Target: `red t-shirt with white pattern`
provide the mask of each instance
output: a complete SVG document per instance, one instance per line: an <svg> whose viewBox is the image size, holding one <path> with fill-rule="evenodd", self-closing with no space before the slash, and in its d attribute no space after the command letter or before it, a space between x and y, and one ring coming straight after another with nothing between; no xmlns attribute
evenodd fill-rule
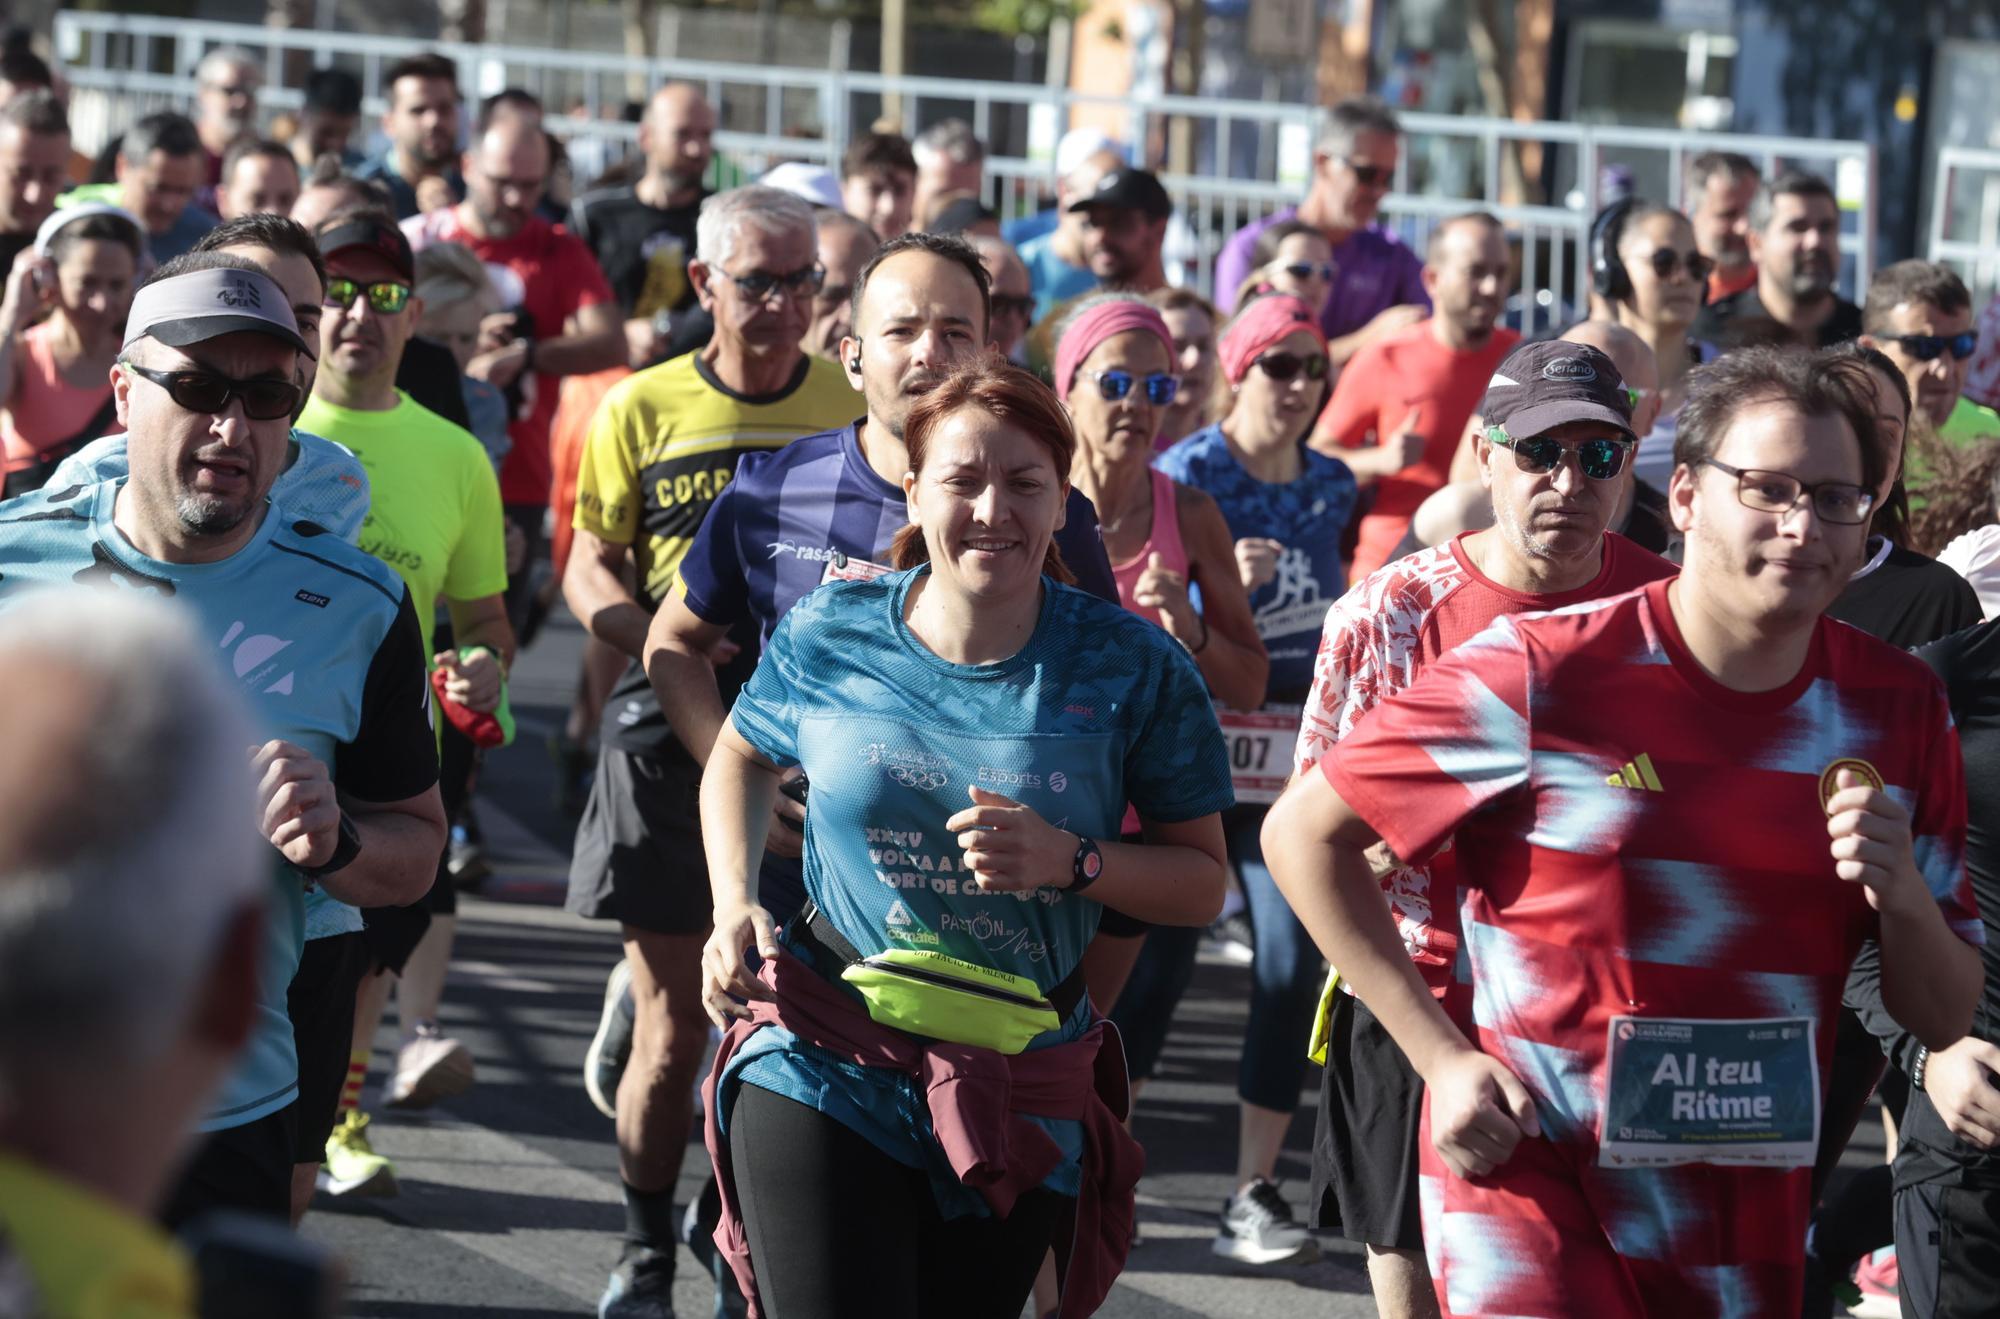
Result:
<svg viewBox="0 0 2000 1319"><path fill-rule="evenodd" d="M1601 570L1589 584L1564 592L1538 595L1508 588L1481 574L1462 547L1467 535L1392 562L1354 585L1328 612L1316 660L1312 688L1304 710L1293 770L1299 775L1311 769L1381 701L1408 687L1432 661L1483 630L1497 616L1546 610L1621 593L1677 572L1674 565L1613 532L1605 535ZM1454 902L1448 899L1435 911L1430 893L1454 888L1448 850L1423 866L1397 866L1382 881L1407 950L1433 992L1441 996L1452 979L1458 939Z"/></svg>

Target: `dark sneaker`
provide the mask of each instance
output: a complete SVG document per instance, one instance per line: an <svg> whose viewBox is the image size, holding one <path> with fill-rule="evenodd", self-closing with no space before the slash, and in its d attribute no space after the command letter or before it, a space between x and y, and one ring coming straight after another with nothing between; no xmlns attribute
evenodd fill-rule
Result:
<svg viewBox="0 0 2000 1319"><path fill-rule="evenodd" d="M1303 1263L1319 1257L1318 1244L1309 1231L1297 1223L1274 1183L1259 1177L1244 1191L1230 1197L1224 1204L1218 1233L1212 1245L1213 1253L1224 1258L1255 1265Z"/></svg>
<svg viewBox="0 0 2000 1319"><path fill-rule="evenodd" d="M612 970L606 985L598 1028L588 1048L583 1066L584 1085L593 1105L608 1118L616 1119L616 1096L630 1054L633 1034L634 1006L630 991L632 971L628 961L621 959Z"/></svg>
<svg viewBox="0 0 2000 1319"><path fill-rule="evenodd" d="M646 1250L629 1250L612 1273L598 1304L598 1319L673 1319L672 1290L674 1276L672 1255Z"/></svg>

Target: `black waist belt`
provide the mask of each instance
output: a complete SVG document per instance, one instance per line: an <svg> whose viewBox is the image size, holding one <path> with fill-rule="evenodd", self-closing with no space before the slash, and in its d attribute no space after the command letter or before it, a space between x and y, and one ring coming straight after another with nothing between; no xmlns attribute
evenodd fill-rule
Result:
<svg viewBox="0 0 2000 1319"><path fill-rule="evenodd" d="M823 976L838 983L843 969L865 959L852 943L838 930L810 898L787 928L788 940L813 953ZM1048 1002L1066 1022L1086 993L1081 962L1046 995Z"/></svg>

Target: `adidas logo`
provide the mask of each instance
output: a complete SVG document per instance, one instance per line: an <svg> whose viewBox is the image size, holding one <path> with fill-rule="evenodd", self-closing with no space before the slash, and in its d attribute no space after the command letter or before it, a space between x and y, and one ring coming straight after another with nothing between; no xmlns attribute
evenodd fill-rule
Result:
<svg viewBox="0 0 2000 1319"><path fill-rule="evenodd" d="M1641 753L1632 761L1626 763L1621 770L1610 775L1605 780L1608 786L1624 789L1641 789L1653 791L1664 791L1663 786L1647 754Z"/></svg>

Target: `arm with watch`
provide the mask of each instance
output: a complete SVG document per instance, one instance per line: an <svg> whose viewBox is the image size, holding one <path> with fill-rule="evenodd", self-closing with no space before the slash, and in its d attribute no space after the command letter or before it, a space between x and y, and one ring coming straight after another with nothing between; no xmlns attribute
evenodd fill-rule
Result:
<svg viewBox="0 0 2000 1319"><path fill-rule="evenodd" d="M1156 924L1197 926L1211 922L1220 910L1228 882L1226 846L1219 814L1173 823L1142 820L1143 844L1096 840L1050 824L1028 806L974 785L967 789L973 804L946 821L982 891L1013 892L1045 887L1088 892L1091 898L1127 915Z"/></svg>

